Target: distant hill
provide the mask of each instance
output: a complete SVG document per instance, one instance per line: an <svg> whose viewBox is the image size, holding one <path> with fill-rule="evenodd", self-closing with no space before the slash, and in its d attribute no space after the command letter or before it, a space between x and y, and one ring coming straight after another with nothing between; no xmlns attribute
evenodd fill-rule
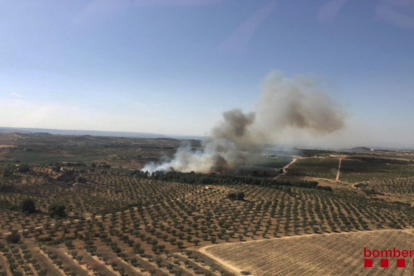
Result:
<svg viewBox="0 0 414 276"><path fill-rule="evenodd" d="M363 147L355 147L349 150L352 150L350 151L358 152L371 151L371 148Z"/></svg>
<svg viewBox="0 0 414 276"><path fill-rule="evenodd" d="M121 137L132 138L166 138L165 135L149 133L129 132L123 132L103 131L81 130L67 130L51 129L29 128L20 128L4 127L0 127L0 133L46 133L58 135L75 135L79 136L83 135L100 136Z"/></svg>

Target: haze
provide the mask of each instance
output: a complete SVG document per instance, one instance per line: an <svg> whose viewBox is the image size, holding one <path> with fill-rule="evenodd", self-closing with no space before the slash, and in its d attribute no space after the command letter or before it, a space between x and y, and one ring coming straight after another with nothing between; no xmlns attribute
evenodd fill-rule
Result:
<svg viewBox="0 0 414 276"><path fill-rule="evenodd" d="M320 89L341 106L346 118L343 128L325 135L319 135L294 128L286 129L278 135L277 143L338 147L367 145L372 146L414 147L414 108L414 54L414 2L406 0L260 1L234 0L132 0L58 1L0 0L0 126L160 133L168 135L209 135L209 131L221 120L223 112L237 107L246 113L253 111L260 94L262 81L272 71L279 70L289 78L304 74L319 82Z"/></svg>

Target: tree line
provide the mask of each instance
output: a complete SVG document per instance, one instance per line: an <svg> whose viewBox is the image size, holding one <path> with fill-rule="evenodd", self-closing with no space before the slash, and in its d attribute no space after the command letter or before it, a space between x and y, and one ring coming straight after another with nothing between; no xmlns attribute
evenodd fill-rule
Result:
<svg viewBox="0 0 414 276"><path fill-rule="evenodd" d="M138 171L133 172L133 176L141 178L151 178L156 180L172 182L177 182L189 184L218 184L225 185L240 184L240 183L258 186L270 187L277 186L289 186L309 188L318 188L318 181L296 180L285 180L279 179L248 176L242 176L218 174L213 173L211 174L203 174L192 172L188 173L176 172L155 172L153 173Z"/></svg>

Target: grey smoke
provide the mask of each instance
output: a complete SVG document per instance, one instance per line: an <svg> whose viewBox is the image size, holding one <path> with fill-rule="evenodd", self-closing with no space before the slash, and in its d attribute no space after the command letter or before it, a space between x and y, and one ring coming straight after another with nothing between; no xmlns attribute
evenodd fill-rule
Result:
<svg viewBox="0 0 414 276"><path fill-rule="evenodd" d="M186 145L179 148L171 161L158 164L149 163L141 171L166 171L171 170L185 172L193 171L202 173L219 172L225 173L235 171L246 163L248 158L256 148L265 143L273 143L277 141L279 135L287 128L296 128L306 130L315 135L324 135L339 130L344 126L345 114L342 108L336 103L320 88L322 83L317 79L308 76L300 75L290 78L285 77L283 73L274 70L262 82L262 92L256 105L254 112L246 113L239 109L234 109L223 113L223 120L212 129L209 137L203 143L203 150L192 151L190 146Z"/></svg>

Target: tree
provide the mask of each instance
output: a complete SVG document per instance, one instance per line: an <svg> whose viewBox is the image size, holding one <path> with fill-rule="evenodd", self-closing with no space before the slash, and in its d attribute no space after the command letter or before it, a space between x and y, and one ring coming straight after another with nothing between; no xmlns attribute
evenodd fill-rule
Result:
<svg viewBox="0 0 414 276"><path fill-rule="evenodd" d="M60 172L61 168L61 165L60 164L56 164L56 165L52 167L52 170L56 172Z"/></svg>
<svg viewBox="0 0 414 276"><path fill-rule="evenodd" d="M243 192L237 192L236 196L237 194L237 199L240 200L244 200L245 196L245 193Z"/></svg>
<svg viewBox="0 0 414 276"><path fill-rule="evenodd" d="M80 176L77 178L77 182L82 183L86 183L87 181L88 180L84 177Z"/></svg>
<svg viewBox="0 0 414 276"><path fill-rule="evenodd" d="M71 248L73 245L72 240L67 240L66 239L65 244L67 247L67 248Z"/></svg>
<svg viewBox="0 0 414 276"><path fill-rule="evenodd" d="M138 253L138 251L141 247L141 244L139 243L135 243L133 247L133 249L134 253Z"/></svg>
<svg viewBox="0 0 414 276"><path fill-rule="evenodd" d="M229 192L227 196L229 199L236 200L244 200L245 196L244 192L240 192L234 193L235 192L230 192L230 194Z"/></svg>
<svg viewBox="0 0 414 276"><path fill-rule="evenodd" d="M19 172L24 173L29 172L30 170L30 166L26 164L21 164L19 167Z"/></svg>
<svg viewBox="0 0 414 276"><path fill-rule="evenodd" d="M28 198L24 200L23 201L21 207L23 212L30 214L37 212L35 204L33 200L29 198Z"/></svg>
<svg viewBox="0 0 414 276"><path fill-rule="evenodd" d="M5 169L3 172L3 177L6 177L4 178L9 177L12 175L12 171L8 169Z"/></svg>
<svg viewBox="0 0 414 276"><path fill-rule="evenodd" d="M6 241L9 243L19 243L20 241L20 235L17 230L13 230L11 234L10 234L6 237Z"/></svg>
<svg viewBox="0 0 414 276"><path fill-rule="evenodd" d="M66 207L63 205L55 204L53 204L49 206L49 212L50 217L66 217L67 215L65 209L66 211Z"/></svg>

